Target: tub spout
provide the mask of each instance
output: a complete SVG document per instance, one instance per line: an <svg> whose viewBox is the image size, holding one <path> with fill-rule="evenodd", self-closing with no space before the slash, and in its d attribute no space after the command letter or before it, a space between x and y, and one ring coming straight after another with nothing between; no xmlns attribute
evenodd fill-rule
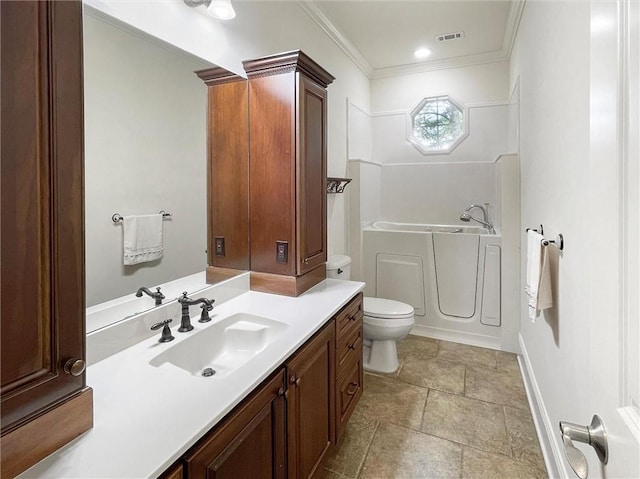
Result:
<svg viewBox="0 0 640 479"><path fill-rule="evenodd" d="M472 220L481 224L485 226L488 230L489 234L496 234L496 232L492 222L489 219L488 211L489 203L485 203L484 206L475 204L472 204L461 214L460 219L462 221L468 222ZM483 214L483 220L477 218L473 216L468 212L475 208L479 208Z"/></svg>

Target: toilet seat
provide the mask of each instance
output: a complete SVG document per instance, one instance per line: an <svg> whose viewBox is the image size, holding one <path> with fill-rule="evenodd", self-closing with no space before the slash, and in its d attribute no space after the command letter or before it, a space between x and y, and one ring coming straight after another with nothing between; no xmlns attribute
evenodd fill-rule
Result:
<svg viewBox="0 0 640 479"><path fill-rule="evenodd" d="M393 300L370 297L364 297L363 308L364 316L373 319L386 320L388 321L375 321L379 324L389 323L389 325L400 323L396 320L414 318L414 308L408 304Z"/></svg>

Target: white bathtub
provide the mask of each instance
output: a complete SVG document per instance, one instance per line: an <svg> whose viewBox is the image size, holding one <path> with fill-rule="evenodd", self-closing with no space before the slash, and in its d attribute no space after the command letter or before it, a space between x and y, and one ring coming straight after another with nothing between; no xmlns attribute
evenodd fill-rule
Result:
<svg viewBox="0 0 640 479"><path fill-rule="evenodd" d="M363 273L366 284L365 295L393 299L411 304L415 308L416 322L414 333L437 338L496 348L500 348L501 328L501 235L489 233L481 226L414 224L379 221L363 229Z"/></svg>

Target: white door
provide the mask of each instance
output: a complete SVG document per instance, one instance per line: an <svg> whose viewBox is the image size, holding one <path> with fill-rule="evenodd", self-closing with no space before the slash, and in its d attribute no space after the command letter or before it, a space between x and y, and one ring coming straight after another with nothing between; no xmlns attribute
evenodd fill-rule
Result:
<svg viewBox="0 0 640 479"><path fill-rule="evenodd" d="M589 347L591 386L584 396L593 413L601 417L608 436L609 457L606 465L601 464L593 450L587 446L580 446L589 462L589 478L640 478L640 451L639 418L640 394L638 362L639 334L639 270L638 242L640 227L638 191L640 185L638 140L640 133L638 118L640 86L638 75L640 52L640 3L636 0L591 2L591 79L590 92L591 120L589 165L591 170L589 217L593 223L591 242L591 315L590 322L591 338ZM591 422L591 417L583 419L586 426Z"/></svg>

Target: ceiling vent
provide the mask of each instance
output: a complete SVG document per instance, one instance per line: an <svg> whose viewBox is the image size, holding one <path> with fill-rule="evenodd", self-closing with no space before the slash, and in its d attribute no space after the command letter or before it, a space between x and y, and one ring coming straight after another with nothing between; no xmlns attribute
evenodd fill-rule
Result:
<svg viewBox="0 0 640 479"><path fill-rule="evenodd" d="M445 34L437 36L436 37L437 42L441 42L450 41L462 38L464 38L464 32L457 32L453 33Z"/></svg>

